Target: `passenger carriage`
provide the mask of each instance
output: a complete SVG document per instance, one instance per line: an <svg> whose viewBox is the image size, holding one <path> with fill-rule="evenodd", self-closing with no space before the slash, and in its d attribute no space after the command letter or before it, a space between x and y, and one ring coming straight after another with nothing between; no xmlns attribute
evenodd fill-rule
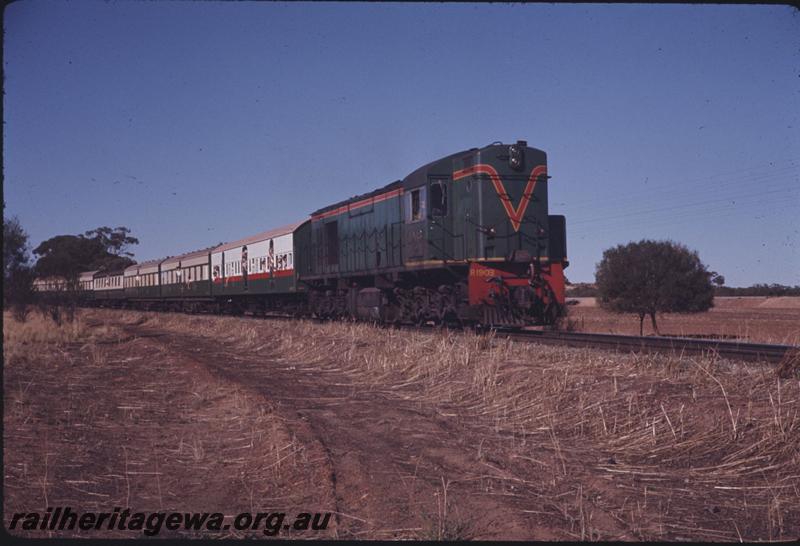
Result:
<svg viewBox="0 0 800 546"><path fill-rule="evenodd" d="M185 300L188 307L198 308L200 304L210 302L212 297L211 282L211 247L165 259L161 264L160 276L161 288L161 297L165 300Z"/></svg>
<svg viewBox="0 0 800 546"><path fill-rule="evenodd" d="M158 300L161 296L161 291L159 277L161 262L165 259L155 259L132 265L124 270L124 278L123 280L125 297L131 300Z"/></svg>
<svg viewBox="0 0 800 546"><path fill-rule="evenodd" d="M94 274L93 277L94 301L102 306L122 306L125 301L124 286L123 280L124 278L124 270L118 271L101 271Z"/></svg>
<svg viewBox="0 0 800 546"><path fill-rule="evenodd" d="M264 232L219 246L212 250L210 257L212 295L222 308L234 312L249 310L255 312L264 311L283 303L295 309L297 301L297 293L303 290L297 283L295 264L294 232L304 222L298 222Z"/></svg>

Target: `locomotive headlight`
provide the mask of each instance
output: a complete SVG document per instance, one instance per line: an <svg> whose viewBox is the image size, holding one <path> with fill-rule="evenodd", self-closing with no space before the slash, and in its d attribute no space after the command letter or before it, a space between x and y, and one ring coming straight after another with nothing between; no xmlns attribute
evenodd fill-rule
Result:
<svg viewBox="0 0 800 546"><path fill-rule="evenodd" d="M516 144L509 147L509 164L512 169L517 170L522 170L524 163L524 153L523 148Z"/></svg>

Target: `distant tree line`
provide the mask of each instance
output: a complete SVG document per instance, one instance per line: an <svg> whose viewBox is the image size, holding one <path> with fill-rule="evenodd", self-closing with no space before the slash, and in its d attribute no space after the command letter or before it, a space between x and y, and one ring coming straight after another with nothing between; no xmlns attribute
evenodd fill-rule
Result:
<svg viewBox="0 0 800 546"><path fill-rule="evenodd" d="M715 287L715 295L720 296L764 296L768 297L779 296L800 296L800 285L791 286L776 284L762 284L753 285L749 287L726 287L728 286Z"/></svg>
<svg viewBox="0 0 800 546"><path fill-rule="evenodd" d="M714 286L714 295L722 297L751 296L771 297L784 296L800 296L800 285L791 286L773 283L774 284L765 284L761 283L746 287ZM598 297L598 290L596 285L592 283L575 283L566 287L566 296L575 298L584 297Z"/></svg>
<svg viewBox="0 0 800 546"><path fill-rule="evenodd" d="M566 291L565 293L567 297L595 297L599 294L596 285L592 283L574 283L566 286Z"/></svg>

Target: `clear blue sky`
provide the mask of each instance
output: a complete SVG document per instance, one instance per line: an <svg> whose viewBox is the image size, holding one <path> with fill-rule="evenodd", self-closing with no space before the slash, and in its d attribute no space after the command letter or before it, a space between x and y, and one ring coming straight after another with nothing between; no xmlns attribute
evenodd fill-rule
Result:
<svg viewBox="0 0 800 546"><path fill-rule="evenodd" d="M186 2L61 2L49 0L15 2L5 10L4 185L7 215L17 214L34 245L56 234L77 233L102 225L130 227L142 243L134 250L139 261L231 240L303 218L317 208L404 177L421 164L461 149L520 138L549 153L551 212L567 215L571 281L590 281L605 247L646 237L684 242L734 286L761 282L800 283L800 13L787 6L730 5L366 4L305 4Z"/></svg>

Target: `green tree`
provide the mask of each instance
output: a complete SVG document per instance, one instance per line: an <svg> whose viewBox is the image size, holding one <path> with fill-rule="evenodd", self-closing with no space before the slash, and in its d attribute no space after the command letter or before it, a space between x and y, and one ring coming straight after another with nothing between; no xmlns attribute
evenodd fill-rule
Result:
<svg viewBox="0 0 800 546"><path fill-rule="evenodd" d="M643 332L643 321L646 314L651 317L653 329L657 335L656 313L661 312L692 313L705 311L713 307L713 291L710 273L700 259L697 253L678 243L667 241L643 240L607 249L596 267L596 277L599 303L602 307L615 312L637 314L640 321L640 336Z"/></svg>
<svg viewBox="0 0 800 546"><path fill-rule="evenodd" d="M38 258L35 269L38 276L46 277L51 276L65 277L69 288L74 288L77 282L78 275L83 271L98 269L97 265L106 258L107 254L101 244L96 239L88 239L82 236L68 235L59 235L44 241L32 251Z"/></svg>
<svg viewBox="0 0 800 546"><path fill-rule="evenodd" d="M76 288L79 274L84 271L97 270L116 271L133 264L132 253L126 251L128 246L139 243L137 239L128 235L130 229L123 227L113 229L102 227L95 230L88 231L82 235L59 235L42 242L33 252L38 258L36 265L36 274L43 276L60 276L65 278L69 289Z"/></svg>
<svg viewBox="0 0 800 546"><path fill-rule="evenodd" d="M4 214L3 223L3 255L4 261L3 288L3 302L4 308L13 306L18 317L24 319L24 310L33 297L32 285L33 281L33 274L29 263L30 259L28 253L28 236L16 217L6 218Z"/></svg>
<svg viewBox="0 0 800 546"><path fill-rule="evenodd" d="M122 256L133 257L132 253L127 251L128 246L140 243L137 238L130 236L130 228L121 226L114 229L104 226L84 233L84 237L91 239L97 239L109 254L116 256Z"/></svg>

